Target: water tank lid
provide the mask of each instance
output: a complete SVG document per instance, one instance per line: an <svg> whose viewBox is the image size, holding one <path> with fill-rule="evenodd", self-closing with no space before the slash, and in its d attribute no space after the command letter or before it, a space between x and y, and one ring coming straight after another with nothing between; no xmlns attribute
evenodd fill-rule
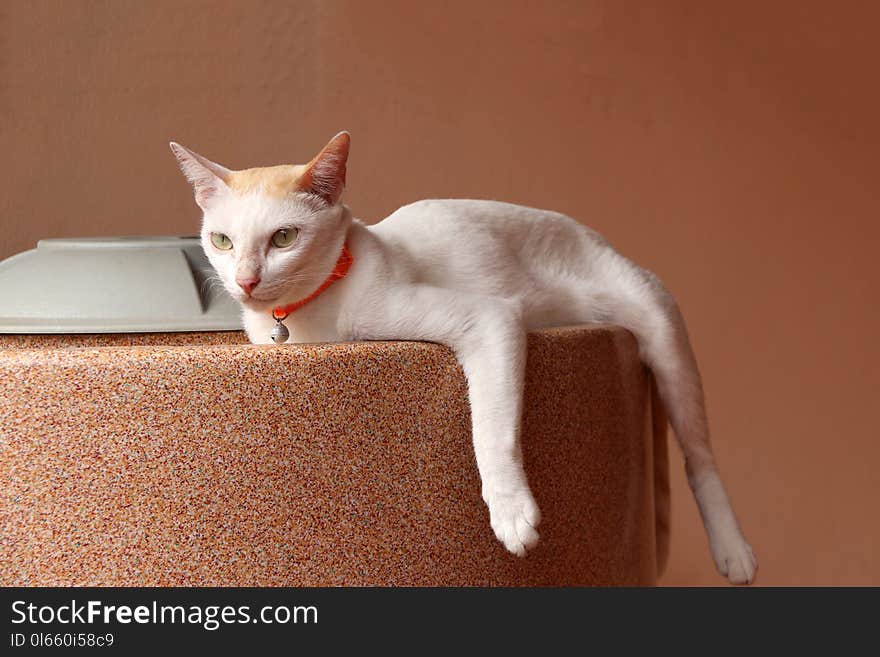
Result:
<svg viewBox="0 0 880 657"><path fill-rule="evenodd" d="M35 248L18 254L0 262L0 333L101 333L241 330L240 308L218 282L197 237L166 237L131 237L40 240Z"/></svg>

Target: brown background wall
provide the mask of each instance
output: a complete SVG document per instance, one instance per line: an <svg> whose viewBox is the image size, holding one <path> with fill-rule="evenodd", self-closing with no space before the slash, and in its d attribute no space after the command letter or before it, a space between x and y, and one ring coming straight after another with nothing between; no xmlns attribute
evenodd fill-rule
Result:
<svg viewBox="0 0 880 657"><path fill-rule="evenodd" d="M660 274L682 304L704 373L717 453L746 530L761 560L760 584L880 584L876 408L880 309L875 254L880 243L878 40L875 3L774 2L521 2L471 1L444 3L313 0L294 2L7 2L0 5L1 257L31 247L39 237L122 234L187 234L197 232L198 212L166 146L172 137L233 168L304 160L343 127L354 133L347 199L359 217L376 221L403 203L425 197L491 197L564 211L599 229L623 252ZM718 584L679 463L674 459L672 556L665 584Z"/></svg>

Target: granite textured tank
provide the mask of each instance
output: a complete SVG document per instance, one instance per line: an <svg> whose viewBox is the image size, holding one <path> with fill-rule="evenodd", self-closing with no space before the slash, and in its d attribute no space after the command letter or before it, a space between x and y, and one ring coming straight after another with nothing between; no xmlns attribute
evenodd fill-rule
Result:
<svg viewBox="0 0 880 657"><path fill-rule="evenodd" d="M544 330L530 335L523 426L525 466L544 517L539 546L523 560L508 554L491 532L472 453L466 383L458 363L447 348L428 343L384 342L271 346L247 345L234 302L209 283L211 272L195 238L140 238L132 240L49 240L0 264L0 476L5 484L0 506L0 585L643 585L655 583L668 541L668 487L664 417L652 400L651 378L638 359L636 340L622 328L598 326Z"/></svg>

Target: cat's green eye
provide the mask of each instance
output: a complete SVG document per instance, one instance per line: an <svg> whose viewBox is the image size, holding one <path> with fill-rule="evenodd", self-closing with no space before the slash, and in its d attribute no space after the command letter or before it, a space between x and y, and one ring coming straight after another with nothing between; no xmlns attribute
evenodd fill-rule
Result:
<svg viewBox="0 0 880 657"><path fill-rule="evenodd" d="M212 243L217 249L224 250L230 250L233 246L232 242L229 237L224 234L218 233L211 233L210 239Z"/></svg>
<svg viewBox="0 0 880 657"><path fill-rule="evenodd" d="M299 231L295 228L288 228L286 229L282 229L275 232L272 238L272 244L278 248L284 248L293 243L296 239Z"/></svg>

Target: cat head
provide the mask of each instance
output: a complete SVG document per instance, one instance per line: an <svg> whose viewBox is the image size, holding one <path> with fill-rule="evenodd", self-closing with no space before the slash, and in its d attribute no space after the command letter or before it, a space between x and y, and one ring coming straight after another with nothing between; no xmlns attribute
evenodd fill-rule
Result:
<svg viewBox="0 0 880 657"><path fill-rule="evenodd" d="M174 142L170 146L184 174L194 188L196 202L203 212L201 238L203 249L227 291L244 306L256 310L263 310L293 302L307 296L317 288L333 269L338 258L352 217L340 201L345 182L350 135L341 131L307 164L254 168L236 171L228 169Z"/></svg>

